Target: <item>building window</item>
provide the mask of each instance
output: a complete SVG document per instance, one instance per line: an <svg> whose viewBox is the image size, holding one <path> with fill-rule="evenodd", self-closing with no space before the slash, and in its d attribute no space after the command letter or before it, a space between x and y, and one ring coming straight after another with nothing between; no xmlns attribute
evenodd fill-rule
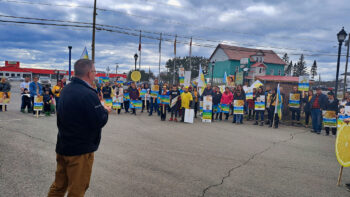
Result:
<svg viewBox="0 0 350 197"><path fill-rule="evenodd" d="M259 68L259 73L262 73L262 68Z"/></svg>
<svg viewBox="0 0 350 197"><path fill-rule="evenodd" d="M6 73L5 76L9 76L9 73Z"/></svg>
<svg viewBox="0 0 350 197"><path fill-rule="evenodd" d="M0 76L3 76L3 73L0 73Z"/></svg>
<svg viewBox="0 0 350 197"><path fill-rule="evenodd" d="M281 70L279 70L278 72L278 76L279 74L281 77L282 73L281 75Z"/></svg>
<svg viewBox="0 0 350 197"><path fill-rule="evenodd" d="M239 71L239 67L237 65L235 71L237 74Z"/></svg>
<svg viewBox="0 0 350 197"><path fill-rule="evenodd" d="M20 74L17 74L17 77L20 77Z"/></svg>
<svg viewBox="0 0 350 197"><path fill-rule="evenodd" d="M15 77L15 74L13 73L12 72L11 77Z"/></svg>

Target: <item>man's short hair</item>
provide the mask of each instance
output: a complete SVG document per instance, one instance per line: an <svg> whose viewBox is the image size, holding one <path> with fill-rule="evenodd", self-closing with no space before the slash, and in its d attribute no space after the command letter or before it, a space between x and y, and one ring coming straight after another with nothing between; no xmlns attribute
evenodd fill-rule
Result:
<svg viewBox="0 0 350 197"><path fill-rule="evenodd" d="M91 60L85 59L81 59L77 61L76 61L74 65L74 75L78 77L84 77L91 69L93 65L93 61Z"/></svg>

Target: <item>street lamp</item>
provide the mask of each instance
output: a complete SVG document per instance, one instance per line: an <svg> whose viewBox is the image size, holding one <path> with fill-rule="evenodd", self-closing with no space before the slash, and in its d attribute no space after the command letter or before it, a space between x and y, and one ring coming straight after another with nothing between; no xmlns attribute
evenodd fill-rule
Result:
<svg viewBox="0 0 350 197"><path fill-rule="evenodd" d="M135 62L135 70L136 72L136 67L138 56L136 52L134 56Z"/></svg>
<svg viewBox="0 0 350 197"><path fill-rule="evenodd" d="M119 67L119 63L116 63L116 74L119 74L117 72Z"/></svg>
<svg viewBox="0 0 350 197"><path fill-rule="evenodd" d="M214 68L216 60L215 59L212 63L211 61L212 69L212 73L210 74L212 74L211 78L211 82L213 86L213 78Z"/></svg>
<svg viewBox="0 0 350 197"><path fill-rule="evenodd" d="M337 68L336 75L335 93L335 98L337 98L338 84L338 79L340 63L341 50L342 44L346 38L347 34L343 27L341 31L337 34L337 38L339 43L338 54Z"/></svg>

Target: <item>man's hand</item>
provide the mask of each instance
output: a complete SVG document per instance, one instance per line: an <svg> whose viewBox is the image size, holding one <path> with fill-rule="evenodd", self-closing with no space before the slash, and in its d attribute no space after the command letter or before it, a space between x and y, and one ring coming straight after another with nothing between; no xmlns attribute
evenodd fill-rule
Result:
<svg viewBox="0 0 350 197"><path fill-rule="evenodd" d="M104 108L108 111L109 114L112 110L113 109L109 106L105 106L104 104Z"/></svg>

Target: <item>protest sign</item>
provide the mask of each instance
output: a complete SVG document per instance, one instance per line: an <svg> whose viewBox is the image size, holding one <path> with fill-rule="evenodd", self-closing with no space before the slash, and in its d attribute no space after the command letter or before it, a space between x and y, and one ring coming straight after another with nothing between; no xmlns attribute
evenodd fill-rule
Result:
<svg viewBox="0 0 350 197"><path fill-rule="evenodd" d="M159 98L160 104L169 105L170 103L170 96L168 95L159 95Z"/></svg>
<svg viewBox="0 0 350 197"><path fill-rule="evenodd" d="M345 108L343 107L340 108L339 116L337 122L337 132L335 150L336 156L339 163L341 165L339 174L338 179L338 184L337 182L338 187L340 185L343 168L344 167L350 167L350 154L349 150L350 138L350 124L349 126L350 120L350 106L345 106Z"/></svg>
<svg viewBox="0 0 350 197"><path fill-rule="evenodd" d="M213 108L213 113L220 113L221 111L220 106L218 105L214 105Z"/></svg>
<svg viewBox="0 0 350 197"><path fill-rule="evenodd" d="M234 100L234 114L243 114L244 108L244 100Z"/></svg>
<svg viewBox="0 0 350 197"><path fill-rule="evenodd" d="M337 124L336 116L336 112L334 111L322 111L323 117L323 121L324 127L335 128L336 128Z"/></svg>
<svg viewBox="0 0 350 197"><path fill-rule="evenodd" d="M129 101L130 100L130 96L129 93L124 93L124 99L125 101Z"/></svg>
<svg viewBox="0 0 350 197"><path fill-rule="evenodd" d="M177 96L171 100L171 107L170 105L171 108L175 106L178 100L179 96Z"/></svg>
<svg viewBox="0 0 350 197"><path fill-rule="evenodd" d="M220 104L220 108L221 112L222 112L226 114L228 114L230 110L229 105L225 104Z"/></svg>
<svg viewBox="0 0 350 197"><path fill-rule="evenodd" d="M253 89L252 88L248 88L247 92L246 93L246 99L249 100L253 100Z"/></svg>
<svg viewBox="0 0 350 197"><path fill-rule="evenodd" d="M251 86L252 90L254 88L258 89L256 88L259 88L260 86L264 86L263 85L259 80L256 80Z"/></svg>
<svg viewBox="0 0 350 197"><path fill-rule="evenodd" d="M42 111L43 109L43 96L35 96L34 99L34 103L33 110L36 111Z"/></svg>
<svg viewBox="0 0 350 197"><path fill-rule="evenodd" d="M145 98L146 93L147 95L147 91L148 90L144 89L140 91L140 96L141 98Z"/></svg>
<svg viewBox="0 0 350 197"><path fill-rule="evenodd" d="M289 103L289 107L292 108L300 108L300 94L296 93L290 93Z"/></svg>
<svg viewBox="0 0 350 197"><path fill-rule="evenodd" d="M236 77L235 84L238 85L243 85L243 79L244 75L243 77L243 72L238 72L236 73Z"/></svg>
<svg viewBox="0 0 350 197"><path fill-rule="evenodd" d="M132 100L130 103L130 108L139 109L143 108L142 107L142 101L140 100Z"/></svg>
<svg viewBox="0 0 350 197"><path fill-rule="evenodd" d="M202 122L211 122L212 114L212 96L204 96L203 99L203 107L202 118Z"/></svg>
<svg viewBox="0 0 350 197"><path fill-rule="evenodd" d="M264 95L260 95L260 96L256 98L255 105L255 110L260 110L264 111L265 109L265 97Z"/></svg>
<svg viewBox="0 0 350 197"><path fill-rule="evenodd" d="M110 97L110 99L105 99L104 102L105 106L112 107L113 103L113 101Z"/></svg>
<svg viewBox="0 0 350 197"><path fill-rule="evenodd" d="M189 123L193 123L194 119L194 109L185 109L184 122Z"/></svg>
<svg viewBox="0 0 350 197"><path fill-rule="evenodd" d="M185 76L185 72L184 67L180 67L179 70L179 81L180 85L184 85Z"/></svg>
<svg viewBox="0 0 350 197"><path fill-rule="evenodd" d="M7 105L9 103L10 103L11 96L11 92L0 92L0 104Z"/></svg>
<svg viewBox="0 0 350 197"><path fill-rule="evenodd" d="M227 75L226 82L226 86L229 87L234 87L235 85L235 76L233 75L229 75L228 77Z"/></svg>
<svg viewBox="0 0 350 197"><path fill-rule="evenodd" d="M185 71L184 80L184 84L183 82L184 86L190 86L191 84L191 71Z"/></svg>
<svg viewBox="0 0 350 197"><path fill-rule="evenodd" d="M299 76L299 80L298 89L300 91L308 91L309 89L309 77L307 76Z"/></svg>

